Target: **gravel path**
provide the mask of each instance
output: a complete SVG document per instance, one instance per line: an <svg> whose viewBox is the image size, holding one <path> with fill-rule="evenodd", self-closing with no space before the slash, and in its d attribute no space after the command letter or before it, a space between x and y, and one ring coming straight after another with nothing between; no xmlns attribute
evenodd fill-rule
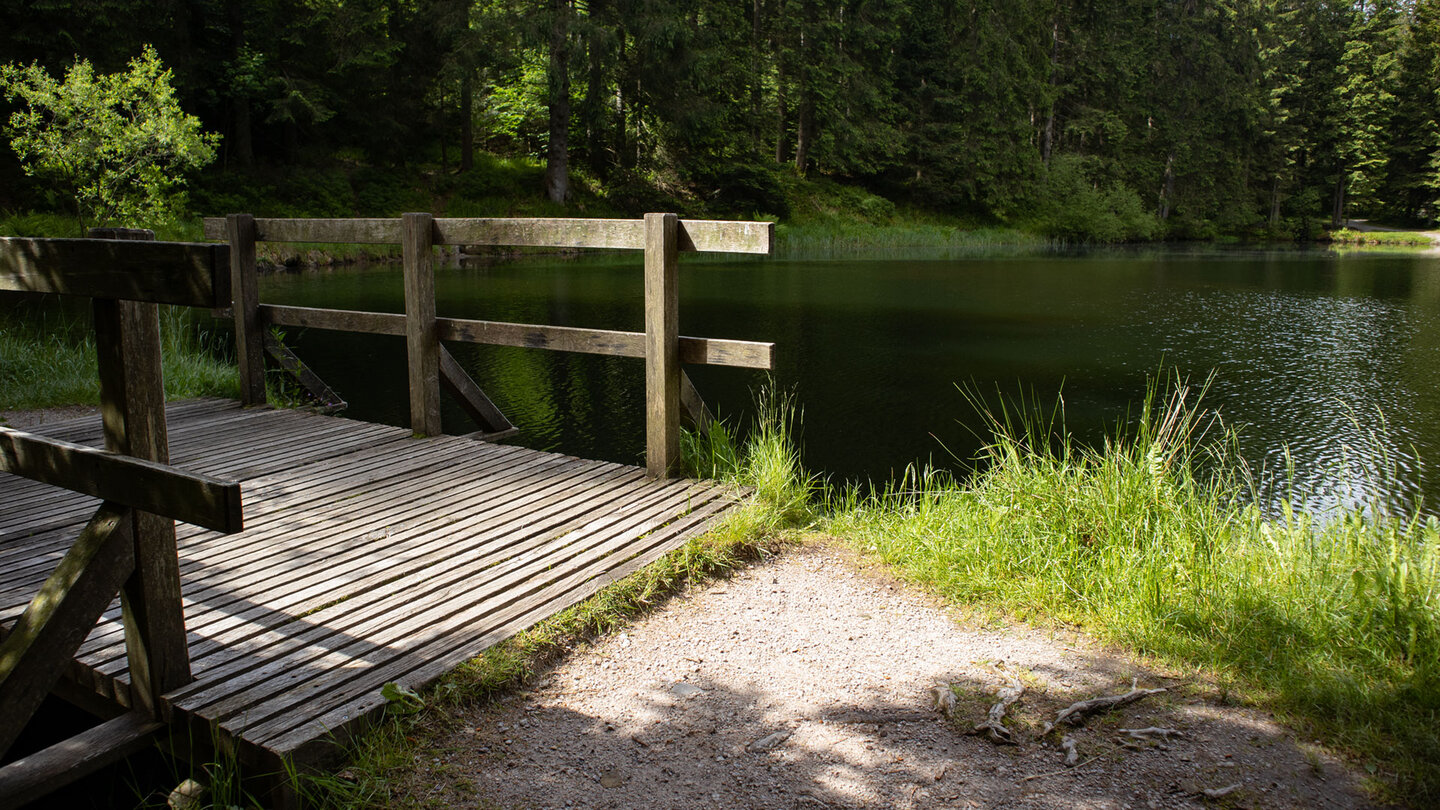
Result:
<svg viewBox="0 0 1440 810"><path fill-rule="evenodd" d="M406 782L412 798L457 806L536 808L653 808L960 807L1071 808L1274 807L1349 808L1369 806L1351 769L1313 745L1300 741L1261 712L1227 706L1206 685L1146 668L1076 636L1021 628L985 629L956 622L927 597L882 578L840 548L807 544L716 583L692 589L632 626L571 655L527 690L460 718L459 729L435 739ZM1072 701L1129 690L1132 681L1169 690L1072 729L1080 764L1067 769L1056 736L1039 738L1041 723ZM1021 744L1001 747L961 731L981 719L1007 677L1018 676L1028 689L1007 722ZM935 684L957 684L961 726L947 721L933 708ZM1184 735L1167 742L1120 742L1119 728L1175 728ZM1203 794L1239 785L1220 798Z"/></svg>

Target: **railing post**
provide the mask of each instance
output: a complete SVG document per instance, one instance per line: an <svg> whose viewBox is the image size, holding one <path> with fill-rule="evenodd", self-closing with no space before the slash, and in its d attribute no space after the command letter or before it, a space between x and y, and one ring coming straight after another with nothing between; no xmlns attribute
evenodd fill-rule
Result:
<svg viewBox="0 0 1440 810"><path fill-rule="evenodd" d="M158 304L95 298L93 308L99 371L101 405L106 447L112 451L161 463L169 462ZM135 570L123 587L121 595L132 694L138 703L153 713L161 695L191 681L173 520L152 514L134 512ZM153 239L153 232L93 229L90 236L146 240Z"/></svg>
<svg viewBox="0 0 1440 810"><path fill-rule="evenodd" d="M680 459L680 375L678 323L678 215L651 213L645 215L645 288L647 472L655 478L667 477L677 471Z"/></svg>
<svg viewBox="0 0 1440 810"><path fill-rule="evenodd" d="M227 238L230 244L232 307L235 336L237 364L239 368L241 401L244 406L264 405L266 401L265 380L265 357L263 335L258 316L258 282L256 262L256 230L254 218L249 214L229 214L226 219Z"/></svg>
<svg viewBox="0 0 1440 810"><path fill-rule="evenodd" d="M426 213L407 213L402 215L402 249L404 268L407 356L412 429L417 435L436 436L442 434L440 405L440 346L436 324L433 255L434 234L433 215Z"/></svg>

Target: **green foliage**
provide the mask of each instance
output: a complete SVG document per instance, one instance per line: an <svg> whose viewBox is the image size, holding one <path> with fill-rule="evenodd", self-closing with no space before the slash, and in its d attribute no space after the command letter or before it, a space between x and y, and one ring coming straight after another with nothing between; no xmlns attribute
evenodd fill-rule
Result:
<svg viewBox="0 0 1440 810"><path fill-rule="evenodd" d="M1059 239L1108 243L1151 239L1160 229L1154 216L1144 208L1137 194L1117 180L1105 180L1092 160L1070 155L1056 155L1047 169L1034 210L1037 230Z"/></svg>
<svg viewBox="0 0 1440 810"><path fill-rule="evenodd" d="M40 176L62 188L72 199L81 218L89 223L134 226L168 222L183 209L183 174L207 165L214 157L218 136L202 132L198 118L183 113L171 85L172 73L162 65L154 49L147 45L124 73L96 74L90 62L81 58L66 70L63 80L56 79L37 64L0 66L0 87L8 100L21 102L10 118L5 132L28 174Z"/></svg>

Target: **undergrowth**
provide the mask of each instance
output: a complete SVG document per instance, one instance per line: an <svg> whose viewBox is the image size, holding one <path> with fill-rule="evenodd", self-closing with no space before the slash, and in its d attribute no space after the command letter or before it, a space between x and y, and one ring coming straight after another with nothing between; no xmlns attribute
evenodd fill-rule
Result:
<svg viewBox="0 0 1440 810"><path fill-rule="evenodd" d="M991 411L992 438L975 479L963 482L933 470L913 470L883 491L864 497L854 490L835 497L828 529L889 563L903 575L959 604L1045 622L1069 623L1170 662L1215 673L1224 683L1351 753L1406 800L1425 806L1440 801L1440 766L1431 755L1440 745L1440 522L1386 514L1381 506L1318 519L1285 508L1279 519L1267 519L1254 505L1248 477L1231 452L1234 434L1205 415L1190 388L1178 381L1166 390L1154 385L1137 422L1096 450L1073 444L1058 412L1027 408Z"/></svg>

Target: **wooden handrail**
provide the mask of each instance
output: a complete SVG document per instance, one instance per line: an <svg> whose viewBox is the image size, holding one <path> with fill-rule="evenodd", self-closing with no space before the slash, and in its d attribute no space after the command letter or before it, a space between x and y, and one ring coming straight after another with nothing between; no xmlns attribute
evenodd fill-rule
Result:
<svg viewBox="0 0 1440 810"><path fill-rule="evenodd" d="M644 220L561 218L437 218L433 220L433 245L472 245L645 250L646 245ZM402 218L320 219L254 218L256 241L370 244L402 244ZM679 219L676 245L681 252L712 252L766 254L773 252L775 223ZM218 240L227 238L226 218L205 218L204 237Z"/></svg>
<svg viewBox="0 0 1440 810"><path fill-rule="evenodd" d="M643 220L581 219L437 219L428 214L408 213L399 218L325 219L257 219L246 213L204 220L205 236L230 241L237 355L241 369L241 400L246 406L264 403L264 369L260 335L265 323L400 335L406 337L408 386L412 430L423 437L440 433L441 340L451 340L644 358L646 365L646 467L652 477L670 476L680 467L680 413L684 407L700 426L709 422L708 414L681 367L685 362L771 369L774 364L774 344L683 337L679 335L678 252L695 251L769 254L774 246L774 223L683 220L671 213L647 213ZM643 250L644 254L644 333L439 318L435 313L433 247L439 245L496 245ZM405 293L405 315L259 305L257 293L255 247L258 241L401 244ZM489 403L474 383L454 376L463 371L453 362L444 389L478 394ZM509 425L497 409L492 426Z"/></svg>
<svg viewBox="0 0 1440 810"><path fill-rule="evenodd" d="M644 357L644 333L636 332L501 322L441 317L435 319L440 340L637 358ZM260 323L269 325L400 336L405 335L405 316L400 314L261 304L258 309ZM774 343L679 336L679 350L681 363L717 365L768 370L774 367Z"/></svg>
<svg viewBox="0 0 1440 810"><path fill-rule="evenodd" d="M131 457L0 426L0 470L148 512L227 533L243 531L240 484L185 471L169 465Z"/></svg>
<svg viewBox="0 0 1440 810"><path fill-rule="evenodd" d="M0 237L0 291L57 293L103 299L136 301L212 308L230 305L229 246L203 243L144 242L107 239L43 239Z"/></svg>

